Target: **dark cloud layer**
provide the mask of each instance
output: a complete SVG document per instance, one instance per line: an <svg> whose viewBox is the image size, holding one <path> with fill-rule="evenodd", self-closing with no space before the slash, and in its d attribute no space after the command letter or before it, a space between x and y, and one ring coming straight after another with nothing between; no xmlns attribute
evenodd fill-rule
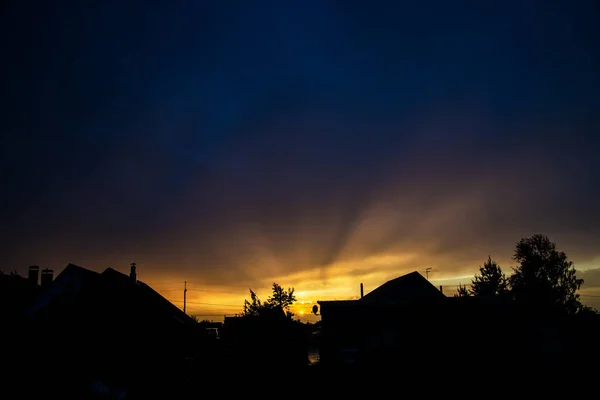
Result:
<svg viewBox="0 0 600 400"><path fill-rule="evenodd" d="M96 7L68 1L33 7L19 1L5 7L1 31L4 38L2 145L2 266L21 269L32 263L58 268L71 261L98 268L137 261L153 274L184 275L210 282L253 280L318 268L322 279L329 279L328 265L384 254L422 253L421 264L435 265L449 275L471 273L489 252L508 263L515 241L538 231L552 236L580 266L593 267L598 259L600 170L597 158L600 100L598 6L593 2L504 2L498 7L475 2L419 2L412 6L394 2L308 1L293 6L285 2L160 2L156 4L104 2ZM353 276L372 267L355 265L348 270Z"/></svg>

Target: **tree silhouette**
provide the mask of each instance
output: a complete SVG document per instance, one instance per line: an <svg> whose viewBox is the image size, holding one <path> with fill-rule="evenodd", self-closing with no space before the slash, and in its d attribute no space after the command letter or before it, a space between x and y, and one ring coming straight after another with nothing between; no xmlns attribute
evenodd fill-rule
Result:
<svg viewBox="0 0 600 400"><path fill-rule="evenodd" d="M519 263L510 279L513 296L518 301L539 307L562 310L570 314L576 313L581 307L577 292L583 283L583 279L577 279L576 272L572 262L568 260L564 252L556 250L556 245L546 235L536 234L528 238L523 238L517 243L513 259Z"/></svg>
<svg viewBox="0 0 600 400"><path fill-rule="evenodd" d="M273 283L272 290L272 294L267 300L266 305L273 307L279 307L285 311L287 316L291 318L295 315L290 311L290 307L296 300L294 293L294 288L288 288L287 291L280 286L276 283Z"/></svg>
<svg viewBox="0 0 600 400"><path fill-rule="evenodd" d="M272 290L272 294L263 304L254 291L250 288L250 301L246 299L244 302L242 316L257 316L266 310L280 309L284 311L286 315L291 319L294 315L289 308L295 303L296 299L294 293L294 288L283 289L283 287L276 283L273 283Z"/></svg>
<svg viewBox="0 0 600 400"><path fill-rule="evenodd" d="M466 286L466 285L459 284L457 289L457 293L453 296L456 297L468 297L472 294L471 293Z"/></svg>
<svg viewBox="0 0 600 400"><path fill-rule="evenodd" d="M479 274L476 274L472 282L470 293L475 296L491 296L506 295L508 292L508 279L501 269L499 265L488 256L488 258L482 267L479 268Z"/></svg>
<svg viewBox="0 0 600 400"><path fill-rule="evenodd" d="M220 337L227 345L231 355L231 362L245 365L250 360L256 365L268 366L268 368L279 368L283 370L292 366L306 366L308 361L305 326L298 320L292 318L294 314L289 309L296 300L293 287L286 290L276 283L273 283L271 295L262 303L254 291L250 288L250 298L244 301L243 312L238 316L242 318L224 322Z"/></svg>
<svg viewBox="0 0 600 400"><path fill-rule="evenodd" d="M251 301L245 300L244 299L244 303L242 315L245 316L258 316L263 306L260 300L254 291L250 288Z"/></svg>
<svg viewBox="0 0 600 400"><path fill-rule="evenodd" d="M590 306L585 305L581 305L577 311L577 314L581 316L590 317L595 317L600 316L600 311Z"/></svg>

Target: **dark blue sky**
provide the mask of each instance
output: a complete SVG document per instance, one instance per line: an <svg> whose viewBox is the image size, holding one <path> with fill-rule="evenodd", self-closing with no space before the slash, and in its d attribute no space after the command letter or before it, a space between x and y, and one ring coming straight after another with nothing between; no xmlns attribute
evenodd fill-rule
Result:
<svg viewBox="0 0 600 400"><path fill-rule="evenodd" d="M2 10L2 206L2 268L24 270L30 263L59 269L70 261L97 268L136 261L154 273L191 274L199 279L259 278L384 253L421 250L425 261L451 274L474 270L490 252L507 261L518 238L538 232L550 235L583 267L598 266L600 164L597 153L600 142L600 7L596 1L304 1L168 1L147 2L11 1Z"/></svg>

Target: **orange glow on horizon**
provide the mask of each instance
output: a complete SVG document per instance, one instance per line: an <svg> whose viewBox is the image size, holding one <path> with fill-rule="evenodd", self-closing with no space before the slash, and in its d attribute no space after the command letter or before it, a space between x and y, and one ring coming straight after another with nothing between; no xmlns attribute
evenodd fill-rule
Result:
<svg viewBox="0 0 600 400"><path fill-rule="evenodd" d="M429 277L432 284L437 287L442 286L445 294L452 297L458 284L469 284L487 256L471 261L461 261L466 267L462 268L450 262L446 264L426 252L413 251L402 253L389 252L364 258L349 257L326 266L307 269L286 274L269 274L270 270L263 271L263 276L254 280L252 284L232 278L218 280L221 284L212 284L201 275L192 276L182 273L181 275L156 273L157 267L153 270L145 263L138 264L138 279L146 283L179 308L183 309L184 280L187 281L187 298L186 313L204 319L222 321L224 316L239 314L243 309L244 300L249 299L249 288L253 289L263 302L271 295L271 287L274 281L286 288L295 288L296 301L291 310L303 321L315 321L321 318L313 314L312 307L320 300L339 300L358 299L360 295L360 283L364 284L365 294L389 280L413 271L418 271L425 276L425 268L431 266L433 270ZM598 308L600 304L600 283L586 277L580 292L582 302ZM579 263L574 259L576 268L579 273L598 268L599 259L594 259L585 263ZM510 261L497 259L505 272L510 273ZM260 260L257 260L253 270L258 278ZM126 267L118 270L126 274L130 273ZM60 274L61 269L55 269L56 275ZM95 271L102 272L103 268Z"/></svg>
<svg viewBox="0 0 600 400"><path fill-rule="evenodd" d="M320 300L338 300L357 299L360 295L360 282L364 284L365 294L389 280L399 276L419 269L411 267L420 256L416 253L386 254L353 261L342 261L323 268L318 268L297 272L283 276L276 276L262 279L260 284L251 286L262 302L270 296L272 283L277 282L285 288L295 287L296 302L292 307L292 311L303 320L314 320L319 318L312 313L312 307ZM203 319L222 320L223 316L236 314L242 311L244 302L249 296L249 288L242 285L208 285L187 281L187 312L192 315L196 315ZM183 308L183 281L179 284L173 278L162 281L157 279L147 283L180 308ZM451 278L438 273L438 279L430 279L435 284L451 284ZM420 272L425 276L424 269Z"/></svg>
<svg viewBox="0 0 600 400"><path fill-rule="evenodd" d="M384 283L388 280L416 270L425 275L420 269L399 266L403 264L414 262L417 258L416 254L401 255L388 255L352 262L340 262L325 269L319 268L298 272L285 276L273 277L262 280L262 284L252 287L262 302L270 296L272 282L277 282L285 288L295 287L296 303L290 308L302 321L315 321L321 318L312 314L312 307L320 300L341 300L358 299L360 295L360 282L364 284L365 294ZM241 313L245 299L249 299L249 289L241 285L201 285L188 281L187 304L188 314L211 320L221 321L225 315L232 315ZM437 287L442 286L446 295L453 295L459 283L468 284L477 270L474 268L473 275L459 274L453 275L436 272L429 275L431 283ZM178 307L183 308L183 283L162 283L159 279L147 283ZM361 265L376 266L373 270L365 268L366 273L361 275L357 273ZM595 288L582 288L581 293L596 293Z"/></svg>

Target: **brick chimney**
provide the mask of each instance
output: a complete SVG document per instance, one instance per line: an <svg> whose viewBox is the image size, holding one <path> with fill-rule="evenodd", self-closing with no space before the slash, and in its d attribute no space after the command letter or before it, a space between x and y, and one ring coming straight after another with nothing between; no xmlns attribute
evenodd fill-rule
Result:
<svg viewBox="0 0 600 400"><path fill-rule="evenodd" d="M46 268L41 271L41 287L43 288L48 286L52 283L53 279L53 269L50 269Z"/></svg>
<svg viewBox="0 0 600 400"><path fill-rule="evenodd" d="M37 286L39 281L39 266L30 266L29 269L28 275L28 279L32 284Z"/></svg>
<svg viewBox="0 0 600 400"><path fill-rule="evenodd" d="M137 282L136 263L131 263L130 268L130 277L133 283L137 283Z"/></svg>

